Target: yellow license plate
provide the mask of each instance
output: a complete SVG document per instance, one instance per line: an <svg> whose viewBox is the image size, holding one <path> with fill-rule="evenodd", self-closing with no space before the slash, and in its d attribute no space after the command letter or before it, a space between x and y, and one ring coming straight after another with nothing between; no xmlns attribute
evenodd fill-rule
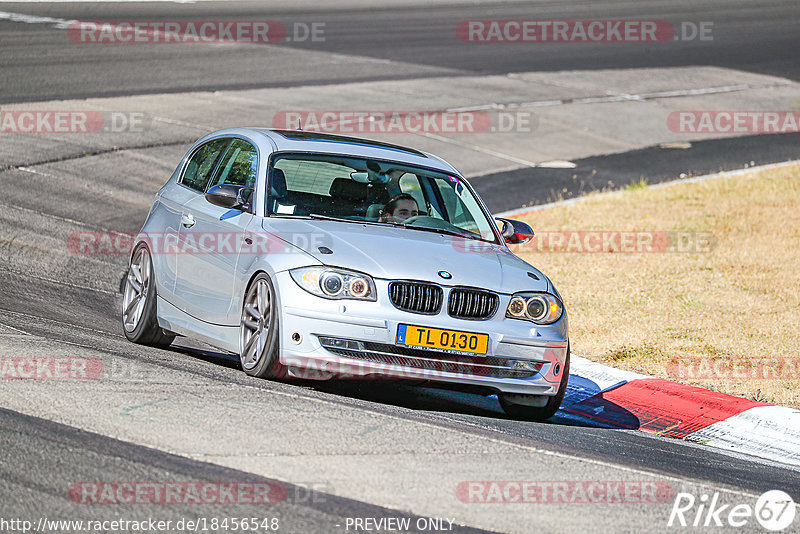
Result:
<svg viewBox="0 0 800 534"><path fill-rule="evenodd" d="M418 347L428 349L452 352L464 352L478 354L486 354L488 349L489 336L485 334L474 333L432 328L403 324L399 324L398 328L396 342L399 345Z"/></svg>

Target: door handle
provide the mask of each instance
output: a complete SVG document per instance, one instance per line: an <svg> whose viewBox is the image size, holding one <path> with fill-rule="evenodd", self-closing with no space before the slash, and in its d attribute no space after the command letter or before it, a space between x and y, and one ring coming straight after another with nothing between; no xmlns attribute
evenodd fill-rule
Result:
<svg viewBox="0 0 800 534"><path fill-rule="evenodd" d="M194 218L191 214L183 214L181 218L181 224L185 227L189 228L193 226L196 222Z"/></svg>

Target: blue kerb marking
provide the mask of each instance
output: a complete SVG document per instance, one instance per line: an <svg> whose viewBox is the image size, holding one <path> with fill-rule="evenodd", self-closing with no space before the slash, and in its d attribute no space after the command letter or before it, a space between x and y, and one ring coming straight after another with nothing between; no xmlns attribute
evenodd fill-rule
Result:
<svg viewBox="0 0 800 534"><path fill-rule="evenodd" d="M401 344L405 344L406 330L407 326L403 324L399 325L398 324L397 343Z"/></svg>

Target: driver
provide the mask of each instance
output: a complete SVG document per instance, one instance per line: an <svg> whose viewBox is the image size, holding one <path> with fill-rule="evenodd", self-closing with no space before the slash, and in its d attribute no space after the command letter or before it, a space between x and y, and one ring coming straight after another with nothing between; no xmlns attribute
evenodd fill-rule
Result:
<svg viewBox="0 0 800 534"><path fill-rule="evenodd" d="M379 222L386 222L400 224L404 222L411 217L418 216L419 214L417 202L410 194L402 193L393 197L383 208L380 215Z"/></svg>

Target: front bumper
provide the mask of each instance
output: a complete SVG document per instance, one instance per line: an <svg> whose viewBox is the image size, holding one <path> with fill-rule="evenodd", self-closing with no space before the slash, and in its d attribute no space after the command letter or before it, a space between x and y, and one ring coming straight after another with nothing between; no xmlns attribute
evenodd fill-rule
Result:
<svg viewBox="0 0 800 534"><path fill-rule="evenodd" d="M483 321L456 319L447 315L446 302L439 315L424 315L402 311L394 307L388 298L388 281L375 279L378 302L363 302L351 300L329 300L311 295L296 285L287 271L276 274L276 286L280 307L280 362L288 367L292 376L313 379L373 377L384 377L431 381L481 387L499 392L538 395L556 395L567 357L567 315L553 325L539 326L529 322L504 318L510 296L501 295L499 309L493 318ZM423 351L396 345L395 340L399 323L453 330L489 334L489 345L486 356ZM324 347L321 338L333 338L343 340L344 347Z"/></svg>

